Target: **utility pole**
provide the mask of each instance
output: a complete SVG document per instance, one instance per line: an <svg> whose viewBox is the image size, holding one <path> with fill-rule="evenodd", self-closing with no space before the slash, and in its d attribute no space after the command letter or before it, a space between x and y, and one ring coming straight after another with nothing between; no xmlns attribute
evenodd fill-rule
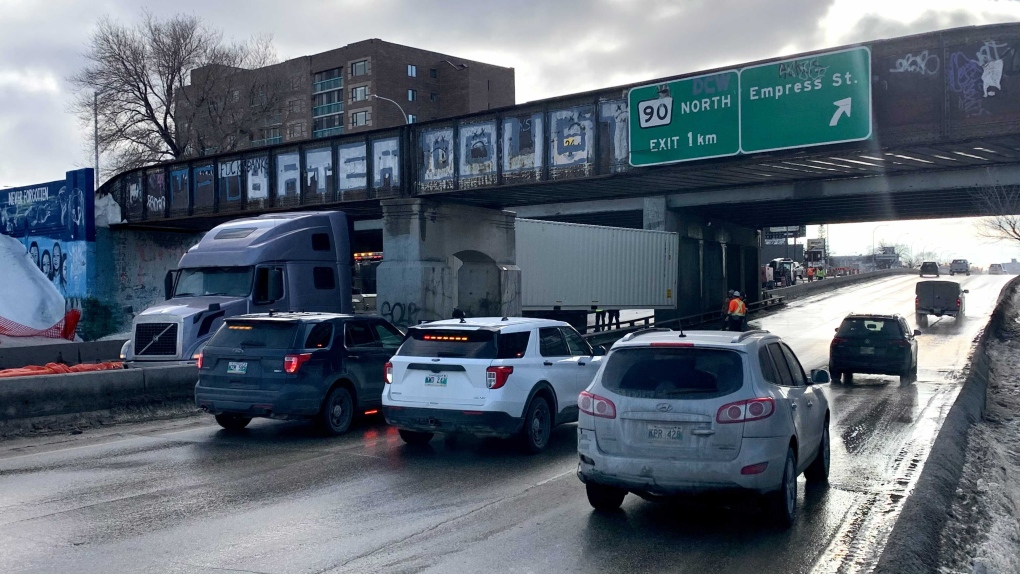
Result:
<svg viewBox="0 0 1020 574"><path fill-rule="evenodd" d="M95 91L93 104L94 120L94 169L95 173L94 176L95 186L98 187L100 175L99 168L99 148L98 117L98 91Z"/></svg>

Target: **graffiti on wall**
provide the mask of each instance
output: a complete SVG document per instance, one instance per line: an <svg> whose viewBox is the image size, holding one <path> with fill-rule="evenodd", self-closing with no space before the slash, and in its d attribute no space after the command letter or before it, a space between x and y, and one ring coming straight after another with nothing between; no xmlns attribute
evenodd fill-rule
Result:
<svg viewBox="0 0 1020 574"><path fill-rule="evenodd" d="M389 191L399 186L400 171L399 166L399 147L398 138L389 138L377 139L372 142L373 156L373 185L375 190L382 191Z"/></svg>
<svg viewBox="0 0 1020 574"><path fill-rule="evenodd" d="M506 117L503 121L503 153L502 166L505 179L510 180L535 180L540 179L543 166L544 150L543 125L543 116L539 112L512 117Z"/></svg>
<svg viewBox="0 0 1020 574"><path fill-rule="evenodd" d="M131 173L124 179L125 200L121 203L126 206L124 210L130 220L136 218L140 219L143 213L144 205L142 194L142 173Z"/></svg>
<svg viewBox="0 0 1020 574"><path fill-rule="evenodd" d="M494 185L497 183L496 156L496 124L493 120L485 122L465 125L460 126L459 135L460 159L459 163L460 175L460 187L463 189Z"/></svg>
<svg viewBox="0 0 1020 574"><path fill-rule="evenodd" d="M296 202L299 196L300 170L300 160L298 152L292 152L288 153L281 153L276 158L276 197L280 200L280 204L283 205Z"/></svg>
<svg viewBox="0 0 1020 574"><path fill-rule="evenodd" d="M420 192L436 192L454 189L454 162L453 158L454 142L454 133L452 128L437 128L439 129L424 130L421 135L420 149L422 154L421 173L419 187Z"/></svg>
<svg viewBox="0 0 1020 574"><path fill-rule="evenodd" d="M350 194L357 190L364 190L367 186L367 154L365 142L352 143L339 145L337 149L337 186L341 200L349 199Z"/></svg>
<svg viewBox="0 0 1020 574"><path fill-rule="evenodd" d="M170 175L169 195L170 211L171 215L185 215L188 213L190 197L189 182L189 171L187 167L183 167L171 170Z"/></svg>
<svg viewBox="0 0 1020 574"><path fill-rule="evenodd" d="M311 196L307 203L319 203L332 201L328 194L332 188L333 169L332 162L332 152L329 147L305 150L305 188Z"/></svg>
<svg viewBox="0 0 1020 574"><path fill-rule="evenodd" d="M244 160L247 174L247 190L248 204L249 208L254 207L261 207L268 206L269 191L268 184L268 156L262 156Z"/></svg>
<svg viewBox="0 0 1020 574"><path fill-rule="evenodd" d="M995 96L1002 91L1002 82L1005 70L1013 71L1014 67L1015 49L1005 42L988 39L975 52L957 51L950 55L946 64L947 84L948 90L956 96L957 106L968 117L992 114L986 100Z"/></svg>
<svg viewBox="0 0 1020 574"><path fill-rule="evenodd" d="M601 161L612 172L629 170L628 160L629 156L629 112L627 100L600 102L599 109L600 132L602 156Z"/></svg>
<svg viewBox="0 0 1020 574"><path fill-rule="evenodd" d="M146 179L145 199L146 207L149 217L158 218L164 217L167 205L167 184L163 170L159 169L148 172Z"/></svg>
<svg viewBox="0 0 1020 574"><path fill-rule="evenodd" d="M552 177L575 177L589 175L592 167L592 151L594 128L594 113L590 106L550 112L551 131L550 152L550 168Z"/></svg>
<svg viewBox="0 0 1020 574"><path fill-rule="evenodd" d="M214 166L211 164L203 166L195 167L192 172L194 189L194 213L211 212L215 206L214 186Z"/></svg>
<svg viewBox="0 0 1020 574"><path fill-rule="evenodd" d="M894 65L888 71L892 73L914 73L922 75L936 75L939 71L941 66L941 62L937 54L929 54L929 50L924 50L916 55L908 53L902 57L896 59Z"/></svg>
<svg viewBox="0 0 1020 574"><path fill-rule="evenodd" d="M242 183L243 171L243 161L239 159L231 159L218 162L219 188L218 192L219 198L218 211L235 211L242 209L243 187Z"/></svg>

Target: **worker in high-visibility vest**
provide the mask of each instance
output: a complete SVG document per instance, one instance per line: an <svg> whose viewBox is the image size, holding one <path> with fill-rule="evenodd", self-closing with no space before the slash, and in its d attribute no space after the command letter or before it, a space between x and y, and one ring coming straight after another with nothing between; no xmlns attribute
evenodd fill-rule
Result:
<svg viewBox="0 0 1020 574"><path fill-rule="evenodd" d="M739 292L734 292L734 297L731 299L728 310L729 324L731 331L741 331L743 328L743 323L746 312L746 305L742 299Z"/></svg>

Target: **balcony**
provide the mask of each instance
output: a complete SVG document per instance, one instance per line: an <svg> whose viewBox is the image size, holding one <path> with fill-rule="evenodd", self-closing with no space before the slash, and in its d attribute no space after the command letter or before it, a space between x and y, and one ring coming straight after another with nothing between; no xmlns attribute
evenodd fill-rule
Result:
<svg viewBox="0 0 1020 574"><path fill-rule="evenodd" d="M343 102L338 102L334 103L313 107L312 113L313 117L319 117L343 112Z"/></svg>
<svg viewBox="0 0 1020 574"><path fill-rule="evenodd" d="M257 140L252 140L249 147L260 147L269 145L273 145L277 144L282 143L283 139L282 136L273 137Z"/></svg>
<svg viewBox="0 0 1020 574"><path fill-rule="evenodd" d="M343 78L341 77L331 79L313 83L313 94L325 92L342 88L343 86Z"/></svg>
<svg viewBox="0 0 1020 574"><path fill-rule="evenodd" d="M314 130L312 134L312 138L321 138L334 136L343 134L344 130L343 126L334 127L320 130Z"/></svg>

